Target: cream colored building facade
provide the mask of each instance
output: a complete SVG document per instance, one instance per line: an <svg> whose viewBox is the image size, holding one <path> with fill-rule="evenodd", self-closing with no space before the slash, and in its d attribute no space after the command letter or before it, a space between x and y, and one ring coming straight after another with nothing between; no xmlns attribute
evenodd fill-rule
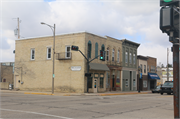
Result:
<svg viewBox="0 0 180 119"><path fill-rule="evenodd" d="M121 90L121 82L122 52L122 41L108 36L104 37L90 33L86 32L81 32L77 33L65 34L55 36L55 63L54 70L55 74L54 81L54 91L61 92L75 92L82 93L87 92L87 77L84 76L87 71L87 61L79 51L71 51L71 45L78 46L82 53L87 57L88 52L88 44L91 44L90 49L90 60L96 57L95 56L99 55L102 49L106 51L106 61L102 61L98 58L94 60L90 63L90 68L89 72L92 73L89 82L89 92L104 92L113 88L112 86L111 77L112 72L116 72L115 78L120 78L120 87L117 89ZM25 39L16 40L15 53L15 60L14 83L14 87L21 90L44 91L52 91L52 72L53 62L52 58L53 50L53 39L52 35L47 37L41 37ZM96 66L100 66L99 70Z"/></svg>

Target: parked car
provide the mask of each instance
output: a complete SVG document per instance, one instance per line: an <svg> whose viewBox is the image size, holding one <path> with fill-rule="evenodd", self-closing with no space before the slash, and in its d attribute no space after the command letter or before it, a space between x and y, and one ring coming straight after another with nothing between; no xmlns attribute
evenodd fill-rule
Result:
<svg viewBox="0 0 180 119"><path fill-rule="evenodd" d="M158 85L160 86L156 86L154 90L153 88L152 91L151 89L152 93L159 93L160 87L162 86Z"/></svg>
<svg viewBox="0 0 180 119"><path fill-rule="evenodd" d="M169 94L173 93L173 81L167 81L161 86L163 87L161 87L159 92L160 92L162 96L164 92L165 93Z"/></svg>

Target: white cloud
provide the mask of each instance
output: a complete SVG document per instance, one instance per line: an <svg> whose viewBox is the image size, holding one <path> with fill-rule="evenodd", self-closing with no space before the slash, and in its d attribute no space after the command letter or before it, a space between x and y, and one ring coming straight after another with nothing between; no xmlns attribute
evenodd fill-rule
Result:
<svg viewBox="0 0 180 119"><path fill-rule="evenodd" d="M15 46L14 40L17 39L14 35L14 30L17 26L17 21L11 19L19 17L22 22L20 24L20 33L22 37L33 37L45 35L52 35L51 29L46 26L41 25L40 22L44 22L51 25L56 24L56 34L66 33L70 32L87 31L104 36L105 35L111 36L119 39L126 38L125 36L129 36L128 40L132 40L141 44L139 48L138 53L147 56L152 56L157 58L159 63L160 62L166 63L166 49L172 45L169 43L167 34L162 34L159 28L159 1L155 0L137 0L139 1L131 0L120 0L116 1L106 0L78 0L74 1L70 0L59 0L52 2L43 2L43 0L6 0L6 2L2 2L2 13L1 17L3 24L0 24L3 32L0 44L1 43L7 43L5 48L2 50L3 54L3 60L14 60L10 55ZM6 41L3 40L6 39Z"/></svg>

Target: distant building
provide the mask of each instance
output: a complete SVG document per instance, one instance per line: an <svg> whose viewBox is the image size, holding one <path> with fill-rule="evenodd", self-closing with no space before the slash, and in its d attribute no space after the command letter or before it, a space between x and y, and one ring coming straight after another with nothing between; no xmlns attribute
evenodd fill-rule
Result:
<svg viewBox="0 0 180 119"><path fill-rule="evenodd" d="M137 76L138 78L137 87L139 91L139 87L141 91L147 91L148 89L148 77L147 64L147 60L148 58L144 56L138 55L137 57L138 67L139 65L141 69L140 72L141 73L143 74L139 77L139 75Z"/></svg>
<svg viewBox="0 0 180 119"><path fill-rule="evenodd" d="M156 58L151 57L147 56L143 56L139 55L137 56L138 64L138 65L141 69L139 73L141 74L140 78L138 74L137 76L138 82L137 86L139 90L139 83L140 85L140 90L150 90L155 88L157 84L157 80L161 80L160 79L157 73L156 68Z"/></svg>
<svg viewBox="0 0 180 119"><path fill-rule="evenodd" d="M14 62L1 62L0 65L0 82L8 82L9 84L13 84L14 80L13 81L14 73L13 75L14 71L13 73L14 69Z"/></svg>
<svg viewBox="0 0 180 119"><path fill-rule="evenodd" d="M162 73L162 82L164 85L165 80L166 82L168 78L167 77L167 68L163 68L161 69ZM168 68L169 70L169 81L173 81L173 68Z"/></svg>

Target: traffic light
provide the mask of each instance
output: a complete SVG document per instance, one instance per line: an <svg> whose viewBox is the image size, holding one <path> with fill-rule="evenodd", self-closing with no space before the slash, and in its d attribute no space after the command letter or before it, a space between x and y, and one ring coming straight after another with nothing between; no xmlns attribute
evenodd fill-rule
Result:
<svg viewBox="0 0 180 119"><path fill-rule="evenodd" d="M179 1L179 0L160 0L160 6L169 6L173 4L173 5L180 6L178 5Z"/></svg>
<svg viewBox="0 0 180 119"><path fill-rule="evenodd" d="M71 50L79 51L77 50L79 50L78 46L73 46L72 44Z"/></svg>
<svg viewBox="0 0 180 119"><path fill-rule="evenodd" d="M105 61L105 51L101 50L100 51L100 60Z"/></svg>
<svg viewBox="0 0 180 119"><path fill-rule="evenodd" d="M167 34L169 37L169 41L173 43L177 43L177 38L179 38L179 7L178 9L179 4L179 0L160 0L160 6L164 6L160 9L160 28L163 33L167 33Z"/></svg>

